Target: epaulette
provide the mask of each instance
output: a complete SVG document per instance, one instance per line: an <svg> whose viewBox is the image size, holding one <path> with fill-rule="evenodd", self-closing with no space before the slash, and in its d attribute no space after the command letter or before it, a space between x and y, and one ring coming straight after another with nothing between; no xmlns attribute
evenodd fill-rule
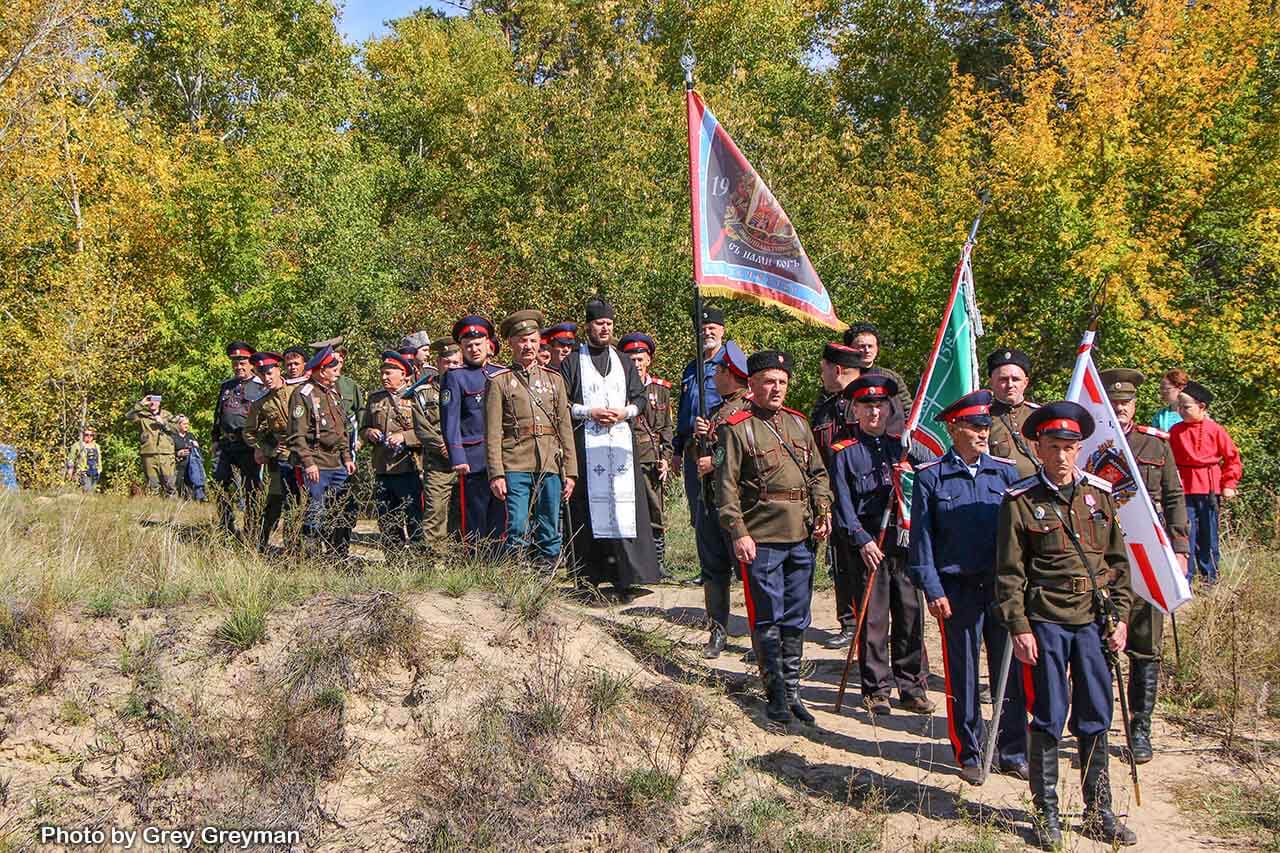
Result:
<svg viewBox="0 0 1280 853"><path fill-rule="evenodd" d="M1041 407L1040 404L1035 403L1029 400L1024 400L1024 404L1028 406L1029 408L1033 409L1037 409Z"/></svg>
<svg viewBox="0 0 1280 853"><path fill-rule="evenodd" d="M734 425L747 420L753 415L749 408L738 411L723 422L728 425Z"/></svg>
<svg viewBox="0 0 1280 853"><path fill-rule="evenodd" d="M500 376L507 373L511 372L509 368L498 368L493 371L487 374L489 378Z"/></svg>
<svg viewBox="0 0 1280 853"><path fill-rule="evenodd" d="M913 466L914 471L918 472L934 466L940 463L943 459L943 457L937 457L923 463Z"/></svg>
<svg viewBox="0 0 1280 853"><path fill-rule="evenodd" d="M846 439L843 439L833 443L831 446L832 453L837 453L843 450L858 444L857 440L853 438Z"/></svg>
<svg viewBox="0 0 1280 853"><path fill-rule="evenodd" d="M672 383L668 381L655 376L650 376L649 381L650 383L659 385L663 387L670 388L672 387Z"/></svg>
<svg viewBox="0 0 1280 853"><path fill-rule="evenodd" d="M308 382L298 389L300 393L306 396L310 396L314 386Z"/></svg>
<svg viewBox="0 0 1280 853"><path fill-rule="evenodd" d="M1087 472L1082 472L1086 481L1097 488L1109 494L1112 492L1113 487L1112 483L1094 474Z"/></svg>
<svg viewBox="0 0 1280 853"><path fill-rule="evenodd" d="M989 458L997 462L1007 464L1012 466L1016 466L1016 462L1011 459L1003 457L998 457L993 455L989 455Z"/></svg>
<svg viewBox="0 0 1280 853"><path fill-rule="evenodd" d="M1004 493L1006 497L1017 497L1023 494L1032 488L1042 480L1039 474L1034 474L1017 481L1009 486Z"/></svg>
<svg viewBox="0 0 1280 853"><path fill-rule="evenodd" d="M1134 429L1143 434L1153 436L1165 440L1169 440L1169 433L1161 430L1157 428L1148 426L1135 424Z"/></svg>
<svg viewBox="0 0 1280 853"><path fill-rule="evenodd" d="M797 416L806 423L808 422L807 416L803 413L797 410L784 406L783 405L782 410L788 412Z"/></svg>

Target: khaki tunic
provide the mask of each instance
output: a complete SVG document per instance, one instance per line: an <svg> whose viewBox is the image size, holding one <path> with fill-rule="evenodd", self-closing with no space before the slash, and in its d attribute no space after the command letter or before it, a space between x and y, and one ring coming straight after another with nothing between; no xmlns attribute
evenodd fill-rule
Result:
<svg viewBox="0 0 1280 853"><path fill-rule="evenodd" d="M173 416L166 409L154 414L146 407L140 403L126 414L126 419L137 424L140 429L140 440L139 451L142 456L165 455L172 457L175 453L175 447L170 432L170 422Z"/></svg>
<svg viewBox="0 0 1280 853"><path fill-rule="evenodd" d="M670 464L673 454L673 441L674 425L671 410L671 384L665 380L650 375L645 388L647 404L643 412L632 421L635 444L636 463L650 464L665 460Z"/></svg>
<svg viewBox="0 0 1280 853"><path fill-rule="evenodd" d="M337 469L352 460L345 413L340 395L334 388L327 389L311 380L299 386L290 399L289 445L298 465L304 469L313 465L321 469Z"/></svg>
<svg viewBox="0 0 1280 853"><path fill-rule="evenodd" d="M251 403L244 431L244 440L246 444L276 463L289 463L290 451L288 442L289 428L289 403L295 386L283 386L269 391Z"/></svg>
<svg viewBox="0 0 1280 853"><path fill-rule="evenodd" d="M996 601L1002 620L1012 634L1030 633L1032 621L1081 626L1097 619L1089 576L1092 572L1100 588L1106 589L1115 605L1118 620L1127 621L1132 601L1127 558L1109 482L1079 471L1070 506L1062 494L1040 475L1020 481L1007 491L1000 509L996 561ZM1056 513L1055 506L1076 534L1090 564L1082 567L1079 555Z"/></svg>
<svg viewBox="0 0 1280 853"><path fill-rule="evenodd" d="M807 420L800 412L790 409L771 412L753 405L731 417L719 428L714 452L716 504L721 525L733 541L748 535L760 543L794 543L808 539L818 516L830 516L832 499L827 471Z"/></svg>
<svg viewBox="0 0 1280 853"><path fill-rule="evenodd" d="M431 368L431 375L429 379L418 386L413 395L413 420L414 430L423 451L423 466L426 471L443 472L451 472L452 468L442 434L439 403L440 391L440 374Z"/></svg>
<svg viewBox="0 0 1280 853"><path fill-rule="evenodd" d="M1021 433L1022 426L1033 411L1040 407L1036 404L1026 400L1013 407L995 400L992 404L991 409L992 423L989 439L989 451L990 455L1007 459L1015 464L1019 478L1025 478L1035 474L1039 470L1040 464L1030 443Z"/></svg>
<svg viewBox="0 0 1280 853"><path fill-rule="evenodd" d="M390 392L383 389L371 395L361 417L360 434L364 442L372 447L372 458L375 475L419 473L419 458L422 445L414 429L414 402L400 396L400 391ZM386 437L399 434L404 443L394 450L384 442ZM379 440L376 433L381 432L384 438Z"/></svg>
<svg viewBox="0 0 1280 853"><path fill-rule="evenodd" d="M551 473L573 478L578 476L577 456L574 452L573 428L565 383L560 372L535 363L528 370L518 365L495 372L490 378L485 388L485 457L489 478L494 479L510 472Z"/></svg>

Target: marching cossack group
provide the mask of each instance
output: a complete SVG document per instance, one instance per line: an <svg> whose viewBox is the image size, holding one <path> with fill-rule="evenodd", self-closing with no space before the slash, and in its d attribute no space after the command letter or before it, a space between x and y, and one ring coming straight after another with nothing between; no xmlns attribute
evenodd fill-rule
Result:
<svg viewBox="0 0 1280 853"><path fill-rule="evenodd" d="M237 340L226 347L234 375L221 386L214 416L214 473L220 524L235 533L236 486L247 496L243 535L265 551L290 504L302 514L300 529L281 531L285 544L346 558L357 509L351 488L359 447L370 446L381 541L388 560L402 560L451 539L478 553L506 553L551 573L562 567L583 588L607 584L622 601L665 577L666 481L680 475L695 535L709 634L702 654L712 660L726 649L732 583L743 582L752 658L760 671L770 724L817 725L802 698L802 661L819 547L833 576L838 630L823 645L856 651L863 706L872 714L911 713L931 714L923 620L927 610L941 624L947 730L961 778L981 785L989 768L1030 782L1038 842L1050 850L1063 841L1058 800L1059 744L1067 727L1078 749L1084 812L1079 831L1107 843L1133 845L1137 838L1113 813L1108 768L1115 656L1128 652L1126 760L1151 761L1151 717L1157 690L1164 614L1133 593L1110 482L1083 471L1077 456L1095 425L1088 411L1072 401L1036 405L1025 398L1032 365L1017 349L997 349L987 358L988 387L951 402L938 416L953 444L941 457L902 435L912 401L902 377L876 364L881 340L873 325L856 325L822 350L820 396L808 417L786 405L794 362L786 351L745 352L727 337L723 312L706 306L700 318L702 356L687 366L678 389L650 372L656 340L639 332L616 338L613 306L598 298L586 305L585 322L548 325L539 310L517 311L499 325L477 314L460 317L445 338L413 333L381 356L381 388L367 396L345 373L341 338L268 353ZM1233 489L1240 476L1239 454L1206 413L1210 392L1172 370L1161 383L1164 398L1182 419L1172 435L1134 422L1139 371L1119 368L1100 374L1170 541L1212 580L1216 575L1216 524L1190 527L1183 478L1214 477L1215 494ZM173 458L154 449L174 428L158 397L148 395L128 415L141 428L144 468L151 487L174 490ZM994 755L984 762L987 692L978 681L985 650L989 685L1001 684L993 714ZM895 519L895 476L914 471L909 528ZM1007 650L1011 643L1014 671L998 679ZM1188 465L1174 464L1179 443Z"/></svg>

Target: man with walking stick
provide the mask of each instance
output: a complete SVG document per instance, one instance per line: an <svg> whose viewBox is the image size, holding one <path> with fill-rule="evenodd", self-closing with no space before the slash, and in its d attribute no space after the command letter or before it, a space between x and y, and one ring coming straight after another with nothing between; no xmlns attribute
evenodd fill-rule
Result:
<svg viewBox="0 0 1280 853"><path fill-rule="evenodd" d="M918 466L912 497L908 568L913 581L924 593L930 613L938 620L941 629L949 738L955 750L961 777L970 784L979 785L986 779L982 759L983 711L978 689L980 647L985 644L990 684L996 685L1008 636L995 611L994 595L997 524L1003 493L1018 479L1013 462L987 453L993 395L986 389L964 395L934 417L945 426L953 446L941 458ZM1027 780L1025 711L1020 679L1007 680L999 720L999 771Z"/></svg>
<svg viewBox="0 0 1280 853"><path fill-rule="evenodd" d="M1043 468L1009 488L1001 506L997 539L996 606L1012 637L1014 654L1022 666L1031 717L1028 748L1031 793L1035 809L1037 842L1044 849L1060 849L1062 837L1057 795L1059 741L1065 724L1078 741L1084 805L1082 834L1108 844L1135 845L1137 836L1119 821L1112 810L1108 762L1108 731L1112 717L1112 675L1119 675L1118 653L1125 648L1131 600L1126 554L1109 482L1077 468L1082 439L1094 433L1093 418L1082 405L1062 400L1036 409L1022 426L1022 437L1033 443ZM1122 713L1128 707L1121 684Z"/></svg>

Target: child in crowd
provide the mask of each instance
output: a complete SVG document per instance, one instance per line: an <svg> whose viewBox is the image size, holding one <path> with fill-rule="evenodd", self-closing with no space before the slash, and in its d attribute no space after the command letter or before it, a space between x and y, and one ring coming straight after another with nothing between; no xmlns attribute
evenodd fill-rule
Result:
<svg viewBox="0 0 1280 853"><path fill-rule="evenodd" d="M1218 535L1220 498L1232 499L1242 475L1242 463L1238 449L1224 428L1208 416L1208 408L1213 398L1211 393L1199 383L1187 381L1179 395L1178 406L1181 422L1174 424L1170 432L1170 443L1186 496L1191 557L1188 563L1188 580L1195 578L1197 567L1209 583L1216 583L1219 555Z"/></svg>

